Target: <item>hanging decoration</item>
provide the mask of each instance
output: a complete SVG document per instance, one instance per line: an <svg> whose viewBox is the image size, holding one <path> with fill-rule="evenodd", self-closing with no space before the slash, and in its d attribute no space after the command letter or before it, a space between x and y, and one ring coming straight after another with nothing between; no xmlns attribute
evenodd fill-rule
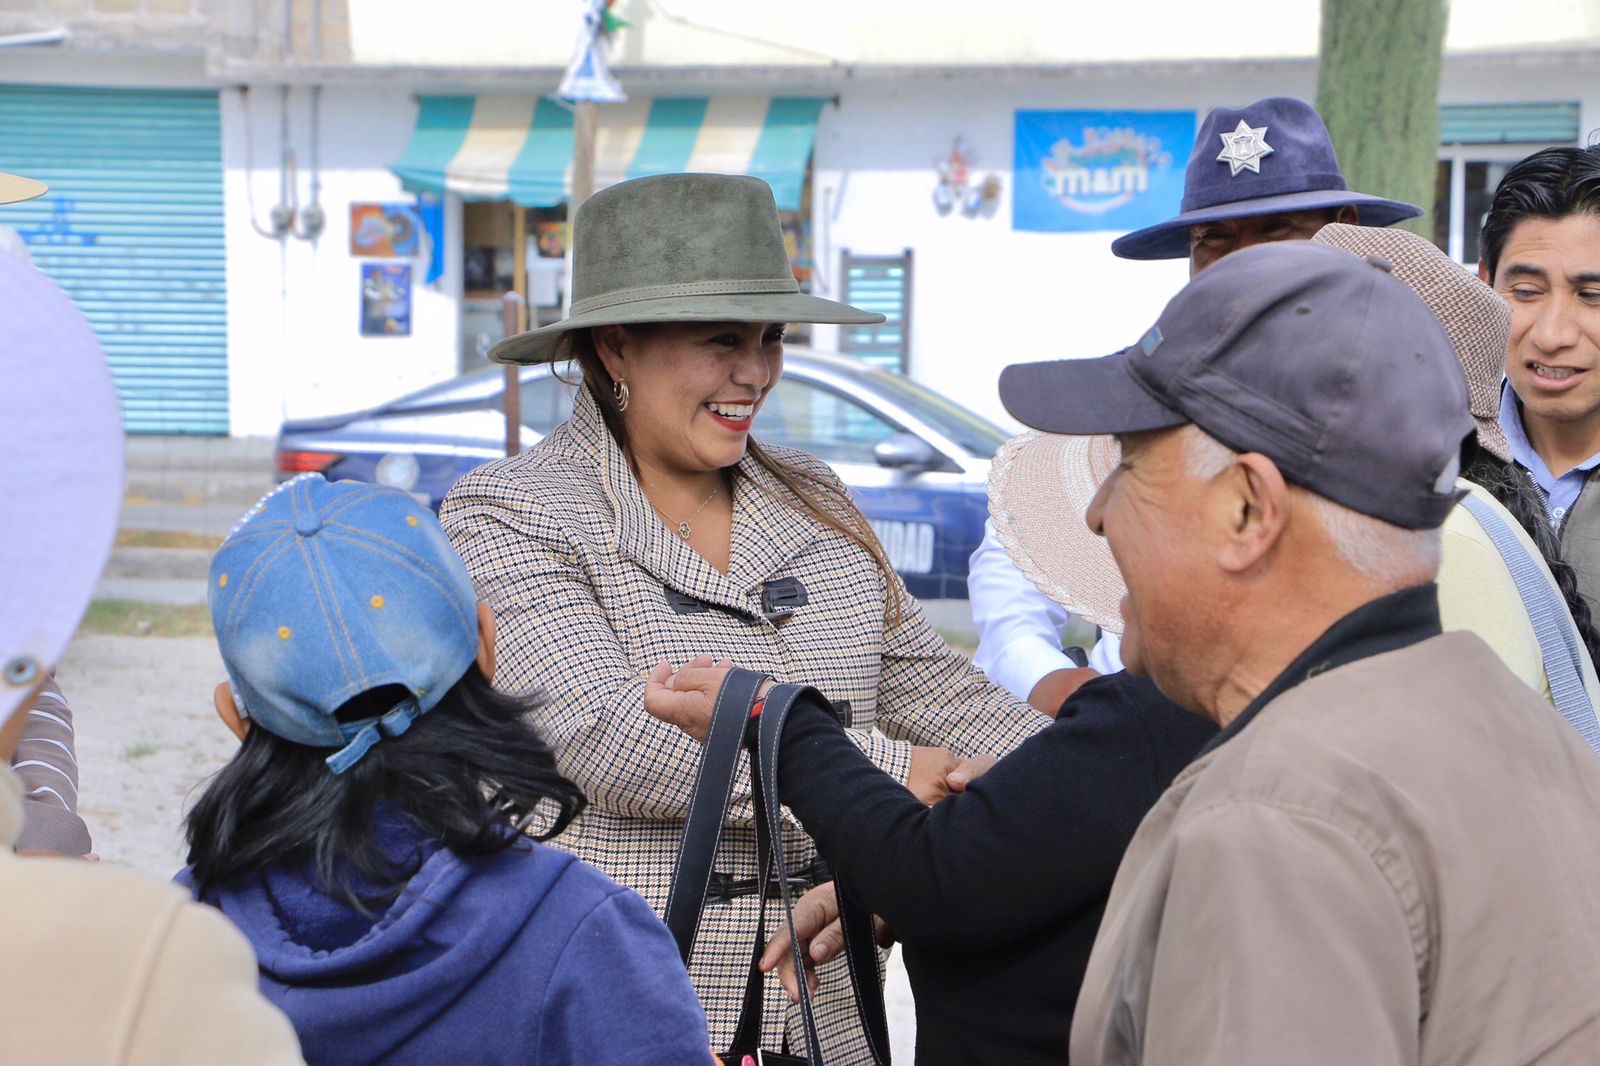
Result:
<svg viewBox="0 0 1600 1066"><path fill-rule="evenodd" d="M555 94L558 99L572 104L585 103L608 104L626 102L626 93L608 69L609 37L626 22L610 12L611 0L588 0L575 53Z"/></svg>
<svg viewBox="0 0 1600 1066"><path fill-rule="evenodd" d="M602 23L601 32L609 37L615 34L618 30L628 27L630 23L613 12L618 0L606 0L602 14Z"/></svg>
<svg viewBox="0 0 1600 1066"><path fill-rule="evenodd" d="M934 160L938 181L932 196L938 214L946 215L958 207L965 217L992 216L1000 197L1002 183L998 174L992 172L978 180L972 174L972 164L976 158L962 136L956 136L948 157Z"/></svg>

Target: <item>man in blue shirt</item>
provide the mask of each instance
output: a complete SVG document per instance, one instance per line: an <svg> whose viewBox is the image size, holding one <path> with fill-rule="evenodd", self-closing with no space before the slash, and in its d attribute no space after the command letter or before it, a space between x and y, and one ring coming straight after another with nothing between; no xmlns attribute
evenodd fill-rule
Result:
<svg viewBox="0 0 1600 1066"><path fill-rule="evenodd" d="M1560 536L1562 553L1577 571L1581 590L1593 605L1600 593L1600 497L1587 489L1591 473L1600 463L1600 146L1551 148L1533 154L1509 169L1497 188L1483 226L1479 275L1506 299L1512 310L1512 328L1500 417L1513 457L1532 477L1545 500L1550 523Z"/></svg>

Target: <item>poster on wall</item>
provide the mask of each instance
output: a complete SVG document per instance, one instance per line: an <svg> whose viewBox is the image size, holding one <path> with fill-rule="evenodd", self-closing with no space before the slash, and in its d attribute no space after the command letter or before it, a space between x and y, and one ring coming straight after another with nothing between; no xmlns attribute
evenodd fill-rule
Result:
<svg viewBox="0 0 1600 1066"><path fill-rule="evenodd" d="M1197 131L1194 111L1021 111L1016 111L1013 223L1014 230L1057 232L1129 231L1164 220L1179 212L1186 163Z"/></svg>
<svg viewBox="0 0 1600 1066"><path fill-rule="evenodd" d="M360 332L362 336L409 336L411 332L412 302L412 270L410 264L378 263L364 263L361 267L361 301Z"/></svg>
<svg viewBox="0 0 1600 1066"><path fill-rule="evenodd" d="M350 210L350 254L357 257L408 258L417 255L419 247L419 233L422 227L417 208L410 204L352 203Z"/></svg>

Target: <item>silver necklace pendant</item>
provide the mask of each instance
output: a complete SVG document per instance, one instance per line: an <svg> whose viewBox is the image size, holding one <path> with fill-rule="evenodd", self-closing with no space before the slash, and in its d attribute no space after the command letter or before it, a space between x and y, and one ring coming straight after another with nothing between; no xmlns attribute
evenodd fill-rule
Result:
<svg viewBox="0 0 1600 1066"><path fill-rule="evenodd" d="M688 521L678 522L677 531L682 539L688 540L691 534L691 528Z"/></svg>

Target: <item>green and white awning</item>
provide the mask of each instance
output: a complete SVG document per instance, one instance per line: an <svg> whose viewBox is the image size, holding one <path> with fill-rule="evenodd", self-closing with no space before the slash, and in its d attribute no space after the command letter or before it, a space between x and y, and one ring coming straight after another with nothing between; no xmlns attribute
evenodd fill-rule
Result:
<svg viewBox="0 0 1600 1066"><path fill-rule="evenodd" d="M686 171L753 175L769 182L781 210L798 210L818 117L825 100L815 98L718 97L676 98L636 99L599 108L594 177L596 190L633 177ZM547 97L485 96L421 96L418 120L406 153L390 167L409 191L454 192L470 200L510 200L528 207L550 207L569 199L574 135L572 111Z"/></svg>

